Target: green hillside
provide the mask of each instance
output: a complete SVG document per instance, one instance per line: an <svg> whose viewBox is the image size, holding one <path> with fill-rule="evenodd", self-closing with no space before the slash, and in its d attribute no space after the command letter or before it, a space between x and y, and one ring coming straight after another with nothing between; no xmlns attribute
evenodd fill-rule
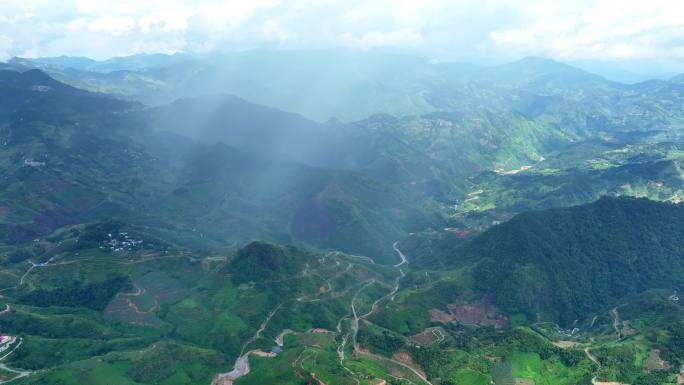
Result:
<svg viewBox="0 0 684 385"><path fill-rule="evenodd" d="M530 57L503 65L486 67L447 62L434 62L429 59L398 55L336 51L284 51L252 50L232 53L193 56L189 55L139 55L92 63L60 58L37 60L14 59L9 63L18 69L40 68L66 83L89 90L108 93L152 104L166 104L178 99L215 94L232 94L250 101L297 113L321 122L336 118L348 122L359 120L380 113L402 116L412 116L444 111L465 112L482 109L500 112L516 112L575 135L590 135L596 131L645 131L683 128L682 85L677 79L640 83L633 85L615 83L566 64L542 58Z"/></svg>
<svg viewBox="0 0 684 385"><path fill-rule="evenodd" d="M475 286L480 292L492 294L495 302L509 313L526 313L531 320L541 314L567 325L599 309L617 305L626 297L653 288L682 290L683 251L679 241L684 235L684 212L681 206L629 198L603 198L595 203L583 206L519 214L508 222L495 227L468 243L457 256L481 260L473 273Z"/></svg>
<svg viewBox="0 0 684 385"><path fill-rule="evenodd" d="M156 228L159 233L186 233L180 237L187 244L226 248L258 237L284 242L304 241L361 254L377 254L378 258L395 258L385 246L428 221L440 220L435 206L418 191L400 189L357 172L314 167L273 156L267 157L258 152L249 152L265 133L251 132L244 142L231 144L244 148L195 144L184 138L152 129L149 112L138 105L74 89L57 82L37 71L22 73L7 71L2 73L9 85L1 93L16 106L8 105L6 123L1 130L7 146L1 157L3 165L2 219L0 231L6 241L23 242L47 234L61 226L111 217ZM306 135L283 127L284 132L298 139ZM255 106L251 116L261 116L265 108ZM245 127L248 117L230 116ZM264 154L273 148L265 143ZM32 110L42 105L40 114Z"/></svg>
<svg viewBox="0 0 684 385"><path fill-rule="evenodd" d="M534 58L489 68L394 55L337 51L246 51L211 55L139 55L102 61L66 57L12 60L0 68L0 337L0 373L0 383L124 385L248 384L390 385L584 385L604 380L636 385L674 385L682 375L684 309L679 297L684 289L684 161L681 79L621 85L556 61Z"/></svg>

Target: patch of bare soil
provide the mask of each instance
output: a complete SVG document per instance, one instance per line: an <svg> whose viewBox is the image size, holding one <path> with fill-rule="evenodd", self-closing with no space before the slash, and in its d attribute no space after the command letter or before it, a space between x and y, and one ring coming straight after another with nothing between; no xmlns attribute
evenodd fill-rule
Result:
<svg viewBox="0 0 684 385"><path fill-rule="evenodd" d="M448 313L444 311L437 309L429 309L430 317L431 322L434 322L446 324L453 323L454 321L454 317Z"/></svg>
<svg viewBox="0 0 684 385"><path fill-rule="evenodd" d="M399 378L403 378L406 374L400 370L398 365L385 365L385 368L392 377Z"/></svg>
<svg viewBox="0 0 684 385"><path fill-rule="evenodd" d="M489 296L484 296L480 301L476 302L465 303L462 299L458 299L453 303L446 306L457 320L464 324L482 326L493 326L497 328L502 328L506 326L507 322L507 318L497 312L496 307Z"/></svg>
<svg viewBox="0 0 684 385"><path fill-rule="evenodd" d="M606 381L596 381L592 384L597 385L629 385L620 382Z"/></svg>
<svg viewBox="0 0 684 385"><path fill-rule="evenodd" d="M535 384L534 380L526 378L516 378L515 381L515 385L535 385Z"/></svg>
<svg viewBox="0 0 684 385"><path fill-rule="evenodd" d="M393 359L407 366L412 368L417 372L424 378L426 378L426 375L423 370L416 365L412 358L408 353L404 352L398 352L393 355Z"/></svg>
<svg viewBox="0 0 684 385"><path fill-rule="evenodd" d="M647 371L658 370L662 370L671 368L671 364L661 358L659 349L654 349L649 352L649 357L644 361L644 366Z"/></svg>
<svg viewBox="0 0 684 385"><path fill-rule="evenodd" d="M677 378L677 384L684 384L684 366L683 366Z"/></svg>
<svg viewBox="0 0 684 385"><path fill-rule="evenodd" d="M422 346L427 346L439 340L439 335L435 328L428 328L422 332L412 336L408 338L417 345Z"/></svg>
<svg viewBox="0 0 684 385"><path fill-rule="evenodd" d="M629 320L626 320L622 322L622 324L621 335L624 337L636 334L637 331L632 327Z"/></svg>
<svg viewBox="0 0 684 385"><path fill-rule="evenodd" d="M212 385L233 385L233 380L228 378L221 378L217 376L218 377L215 377L211 384Z"/></svg>
<svg viewBox="0 0 684 385"><path fill-rule="evenodd" d="M554 345L562 349L566 349L571 348L578 345L578 343L573 341L569 341L561 340L562 341L557 341L553 342Z"/></svg>

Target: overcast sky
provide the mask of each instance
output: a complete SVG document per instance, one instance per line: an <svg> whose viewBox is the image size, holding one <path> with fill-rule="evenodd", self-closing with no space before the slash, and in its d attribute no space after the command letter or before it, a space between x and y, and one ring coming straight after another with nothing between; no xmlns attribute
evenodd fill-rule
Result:
<svg viewBox="0 0 684 385"><path fill-rule="evenodd" d="M25 57L75 55L103 58L138 53L202 52L264 46L286 48L322 48L345 47L410 52L441 59L507 59L530 55L545 56L567 61L580 60L640 60L666 62L684 62L684 1L674 0L424 0L135 0L0 0L0 60L16 55Z"/></svg>

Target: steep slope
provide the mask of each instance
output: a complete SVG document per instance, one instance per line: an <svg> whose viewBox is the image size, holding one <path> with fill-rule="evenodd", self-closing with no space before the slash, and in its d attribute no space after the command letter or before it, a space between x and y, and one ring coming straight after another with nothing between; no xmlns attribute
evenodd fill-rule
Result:
<svg viewBox="0 0 684 385"><path fill-rule="evenodd" d="M529 318L558 319L563 324L568 325L592 311L616 305L627 296L637 294L650 288L681 289L684 284L684 250L680 241L684 236L684 207L642 199L624 198L603 198L595 203L581 206L520 214L507 223L495 227L468 243L455 255L479 261L474 273L475 285L478 290L492 295L496 303L508 312L527 314Z"/></svg>
<svg viewBox="0 0 684 385"><path fill-rule="evenodd" d="M339 253L323 253L295 247L256 242L228 254L208 254L164 244L150 245L152 240L144 227L104 224L67 227L38 242L30 242L19 249L30 254L29 261L0 257L3 269L2 298L3 311L0 315L0 329L13 340L1 339L5 352L1 372L3 381L17 376L7 368L20 368L31 376L20 381L31 384L110 384L113 379L122 383L151 384L209 384L217 373L228 372L237 358L253 350L271 349L277 336L287 330L310 335L308 331L314 328L334 329L337 322L346 317L353 293L370 279L390 282L382 267ZM140 242L145 245L111 247L114 239ZM333 283L337 293L320 291Z"/></svg>
<svg viewBox="0 0 684 385"><path fill-rule="evenodd" d="M517 61L488 69L481 76L496 84L527 91L542 96L559 95L568 96L572 98L579 98L600 96L601 93L622 88L621 84L608 81L602 77L563 63L548 59L537 57L527 57Z"/></svg>
<svg viewBox="0 0 684 385"><path fill-rule="evenodd" d="M637 384L674 383L682 361L682 307L676 298L684 283L684 213L681 206L631 199L604 198L590 205L522 214L475 237L445 226L433 197L443 200L442 209L471 183L493 187L491 191L470 193L471 202L482 202L505 191L512 197L510 211L590 201L607 191L613 194L628 183L638 193L642 187L662 200L681 188L681 144L640 144L640 135L625 135L627 144L590 141L542 161L548 154L581 136L581 130L567 129L548 113L572 106L582 119L590 102L557 95L555 76L509 86L538 89L514 93L525 98L527 112L497 109L507 95L497 86L477 95L482 100L496 89L497 101L484 107L397 118L380 114L353 124L319 124L302 117L228 96L181 100L169 106L151 109L65 86L37 71L0 73L0 137L3 151L0 155L0 329L18 337L3 365L35 371L22 382L33 384L127 383L171 385L208 382L239 370L237 384L389 382L401 377L412 383L457 384L523 383L577 385L605 379ZM307 249L307 245L365 255L374 259ZM418 244L426 233L444 244ZM562 67L573 82L587 76ZM0 381L21 374L7 372L2 365ZM296 244L285 247L256 239ZM469 179L481 170L498 171ZM548 320L574 329L562 330Z"/></svg>
<svg viewBox="0 0 684 385"><path fill-rule="evenodd" d="M161 54L138 54L128 56L116 57L102 61L95 60L85 57L73 57L67 56L38 58L30 60L34 63L44 65L48 68L71 68L84 71L99 72L103 73L115 71L130 71L165 66L188 59L190 55L180 54L169 55ZM9 62L22 62L21 58L14 58Z"/></svg>
<svg viewBox="0 0 684 385"><path fill-rule="evenodd" d="M284 242L302 241L324 247L331 247L359 254L369 255L381 261L393 261L395 257L389 245L404 234L440 220L434 203L418 192L403 190L355 172L326 169L263 159L260 155L238 150L220 144L196 148L174 159L177 168L171 190L155 197L148 210L163 219L163 223L183 223L217 242L239 243L247 239L268 239Z"/></svg>
<svg viewBox="0 0 684 385"><path fill-rule="evenodd" d="M278 156L276 147L288 143L294 147L299 139L313 136L320 126L295 116L252 105L252 111L241 101L236 109L219 108L220 121L229 123L225 138L231 145L199 145L178 135L150 130L150 119L161 119L158 111L151 112L139 105L76 89L53 80L40 71L0 72L0 81L6 85L1 91L0 131L5 150L0 157L3 167L0 200L0 234L6 242L22 242L45 235L62 226L112 217L128 222L153 226L160 233L175 233L180 240L196 247L232 247L247 240L261 238L291 242L308 242L324 247L332 247L391 261L396 257L388 245L407 232L438 219L435 204L416 191L408 191L356 172L320 168L293 162L293 157ZM164 121L173 122L176 114Z"/></svg>
<svg viewBox="0 0 684 385"><path fill-rule="evenodd" d="M144 175L146 156L132 139L138 134L133 127L139 124L140 104L126 102L72 88L55 81L43 73L35 70L22 73L6 71L0 72L0 81L3 85L0 90L0 134L3 143L1 181L3 187L0 199L3 213L0 233L12 240L30 239L37 234L51 231L57 226L83 220L94 215L107 215L111 209L129 207L132 198L130 192L140 186L138 180Z"/></svg>
<svg viewBox="0 0 684 385"><path fill-rule="evenodd" d="M435 110L421 95L427 84L438 84L451 78L450 72L460 73L472 70L473 66L450 64L432 64L426 59L403 56L368 53L364 54L342 51L275 51L256 50L240 52L199 56L184 55L161 57L132 57L108 60L97 65L78 66L75 73L68 71L69 62L65 60L39 60L29 64L44 69L62 80L96 90L111 89L120 94L133 96L146 103L163 104L179 98L195 97L218 93L234 94L256 103L274 106L322 121L335 117L345 120L357 120L379 112L407 115L423 113ZM129 75L126 83L116 84L101 76L102 70L108 68L113 71L125 70ZM24 63L28 61L15 60Z"/></svg>
<svg viewBox="0 0 684 385"><path fill-rule="evenodd" d="M579 140L605 133L628 132L660 132L664 135L675 135L684 129L681 84L677 79L644 82L632 85L616 83L574 67L547 59L531 57L497 67L479 67L453 63L436 63L422 58L341 51L256 51L212 55L134 56L87 64L77 60L72 65L68 59L27 60L17 59L11 62L22 68L42 68L60 80L79 87L142 101L149 104L165 104L179 98L199 97L209 94L232 94L250 101L301 114L308 118L323 122L335 117L347 121L362 119L377 113L387 113L397 116L422 115L438 111L466 113L482 110L503 114L515 112L535 122L561 131L570 138Z"/></svg>
<svg viewBox="0 0 684 385"><path fill-rule="evenodd" d="M387 115L375 115L370 118L350 124L335 122L319 124L298 115L254 104L232 95L180 100L169 105L152 109L150 126L155 130L168 131L208 143L222 143L248 150L264 159L280 159L319 167L343 169L363 173L386 183L399 184L404 188L417 189L441 200L448 200L455 192L462 192L467 184L466 178L484 170L511 169L535 163L550 151L571 142L575 137L554 126L538 124L515 112L499 113L484 109L455 113L434 113L422 116L398 118Z"/></svg>
<svg viewBox="0 0 684 385"><path fill-rule="evenodd" d="M32 60L17 58L11 59L6 65L11 69L22 72L32 69L39 69L55 79L71 86L98 93L105 93L115 97L146 102L150 101L142 95L171 92L171 86L154 77L145 67L124 64L120 66L115 65L111 66L108 62L100 62L94 61L90 63L87 58L81 64L82 58L49 58ZM91 65L96 67L103 66L103 71L94 68L88 69Z"/></svg>
<svg viewBox="0 0 684 385"><path fill-rule="evenodd" d="M254 154L266 159L276 159L281 158L302 161L314 159L309 153L322 145L321 141L330 141L326 138L332 132L329 128L298 115L252 103L237 97L225 95L226 96L207 96L199 98L178 100L168 105L153 108L151 115L150 128L170 132L187 137L200 142L210 144L221 143L234 147L247 149Z"/></svg>
<svg viewBox="0 0 684 385"><path fill-rule="evenodd" d="M474 196L466 196L455 211L459 218L481 216L493 220L509 217L511 213L555 207L564 207L592 202L602 196L622 196L645 197L653 200L680 203L684 197L684 174L682 170L684 145L680 142L642 143L640 138L627 138L625 142L596 140L584 141L568 147L561 151L553 153L530 169L506 173L485 172L471 179L473 186L470 192L480 192Z"/></svg>
<svg viewBox="0 0 684 385"><path fill-rule="evenodd" d="M142 107L138 104L118 100L106 95L92 93L68 86L53 79L40 70L31 70L24 72L10 71L0 71L0 82L2 89L0 96L0 122L6 124L11 123L17 125L21 121L33 121L62 119L59 123L67 123L67 118L72 122L80 118L105 113L128 110Z"/></svg>

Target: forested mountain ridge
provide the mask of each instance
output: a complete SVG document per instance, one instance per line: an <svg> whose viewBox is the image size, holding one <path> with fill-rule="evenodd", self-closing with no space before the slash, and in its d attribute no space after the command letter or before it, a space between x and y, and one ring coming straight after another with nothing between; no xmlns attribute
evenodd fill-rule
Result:
<svg viewBox="0 0 684 385"><path fill-rule="evenodd" d="M420 115L437 111L463 111L482 108L504 111L517 111L529 117L539 117L564 129L582 133L593 130L648 130L660 127L682 127L681 88L677 79L627 85L613 82L571 66L548 59L530 57L499 66L487 67L445 62L432 62L428 59L397 55L323 51L254 51L203 56L178 55L170 56L136 56L100 63L101 69L94 65L70 67L68 58L44 61L16 59L9 63L19 69L42 68L62 81L88 89L122 95L148 103L161 104L182 98L224 93L233 94L251 101L298 113L319 121L337 118L347 121L359 120L379 112L402 116Z"/></svg>
<svg viewBox="0 0 684 385"><path fill-rule="evenodd" d="M230 146L247 149L262 158L302 163L318 167L345 169L364 173L388 183L398 183L409 189L416 188L443 201L462 191L468 184L465 179L482 171L498 168L511 169L534 163L550 151L571 142L575 138L562 129L537 123L515 112L505 113L483 110L466 112L434 113L422 116L398 118L387 115L378 115L350 124L335 122L319 124L297 115L257 105L229 95L180 100L170 105L150 109L152 118L149 125L153 130L168 131L208 143L224 143Z"/></svg>
<svg viewBox="0 0 684 385"><path fill-rule="evenodd" d="M272 153L274 142L260 151L249 152L265 142L266 133L253 131L244 137L247 142L233 141L234 148L221 144L195 144L180 136L155 129L149 110L136 103L126 102L63 85L38 70L23 72L6 71L0 73L6 86L1 91L3 125L0 129L5 149L2 154L4 189L2 193L3 221L0 233L12 242L23 241L47 234L64 225L100 219L104 216L174 229L199 229L213 245L236 243L258 237L287 242L299 240L343 248L354 245L350 252L379 254L392 259L393 251L385 249L386 244L429 219L439 221L435 205L419 197L421 192L397 189L354 171L347 172L300 164ZM226 133L240 135L239 129L248 130L250 117L239 118L230 114ZM282 127L282 137L304 138L309 132L295 131L305 127L296 123L290 128ZM264 107L256 107L251 117L263 117ZM348 237L360 238L360 242L348 243ZM200 238L200 232L192 231L190 238ZM263 127L273 129L274 119Z"/></svg>
<svg viewBox="0 0 684 385"><path fill-rule="evenodd" d="M480 261L474 272L476 287L484 293L492 294L495 302L507 311L526 313L531 320L539 316L555 318L567 325L599 309L618 305L626 297L654 288L680 291L683 285L684 257L681 241L684 237L684 208L678 205L633 198L603 198L594 203L568 208L522 213L502 225L496 226L474 239L454 255Z"/></svg>
<svg viewBox="0 0 684 385"><path fill-rule="evenodd" d="M638 385L674 384L684 361L681 304L684 213L678 203L684 196L681 91L676 79L628 85L615 83L558 62L535 58L496 67L479 67L400 56L249 51L212 58L177 55L139 56L99 62L77 57L11 61L0 74L0 331L16 337L0 366L0 382L14 377L17 384L219 384L225 380L240 385L324 383L343 385L411 384L464 385L584 385L593 381L616 381ZM626 197L644 196L671 204Z"/></svg>

